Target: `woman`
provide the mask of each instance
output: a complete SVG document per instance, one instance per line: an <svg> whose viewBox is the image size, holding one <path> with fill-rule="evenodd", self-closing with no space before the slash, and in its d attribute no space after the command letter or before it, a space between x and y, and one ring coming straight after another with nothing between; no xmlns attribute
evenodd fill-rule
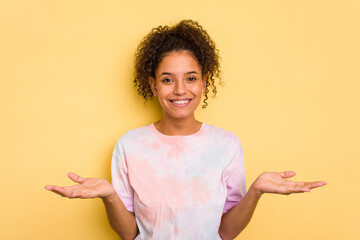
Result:
<svg viewBox="0 0 360 240"><path fill-rule="evenodd" d="M159 27L151 31L139 45L136 55L134 83L145 100L156 96L162 108L162 118L153 124L129 131L117 141L113 154L112 165L112 185L104 179L83 178L73 173L68 175L77 185L69 187L46 186L47 189L65 197L74 198L102 198L110 224L122 239L233 239L243 230L248 223L262 194L267 193L289 194L309 191L313 188L324 186L326 182L294 182L286 179L294 176L296 172L288 171L279 173L269 172L261 174L246 192L242 147L238 138L232 133L196 120L194 114L204 94L203 108L207 107L208 92L216 93L215 79L219 77L219 64L217 50L213 41L196 21L183 21L172 27Z"/></svg>

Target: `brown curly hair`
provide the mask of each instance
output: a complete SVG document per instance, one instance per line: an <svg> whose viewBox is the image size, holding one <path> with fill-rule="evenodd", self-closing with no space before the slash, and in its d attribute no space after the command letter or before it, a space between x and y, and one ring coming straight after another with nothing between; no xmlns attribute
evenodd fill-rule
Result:
<svg viewBox="0 0 360 240"><path fill-rule="evenodd" d="M221 84L220 72L219 55L214 42L198 22L191 20L184 20L173 26L160 26L152 30L140 43L136 51L135 58L134 84L137 89L138 94L143 96L146 101L154 96L149 83L149 78L151 77L155 78L155 71L164 56L171 51L188 51L192 53L202 68L202 74L206 76L206 88L204 92L203 108L206 108L209 90L209 88L212 88L213 97L218 92L215 83L215 78L217 78Z"/></svg>

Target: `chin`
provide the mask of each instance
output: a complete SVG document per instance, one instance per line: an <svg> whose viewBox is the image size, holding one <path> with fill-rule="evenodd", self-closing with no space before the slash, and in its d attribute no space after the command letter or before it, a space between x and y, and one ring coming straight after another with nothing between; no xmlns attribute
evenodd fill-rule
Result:
<svg viewBox="0 0 360 240"><path fill-rule="evenodd" d="M194 112L192 111L191 113L187 112L168 112L165 114L171 118L179 120L186 119L193 116Z"/></svg>
<svg viewBox="0 0 360 240"><path fill-rule="evenodd" d="M178 114L174 114L176 115L169 115L173 118L179 120L186 119L192 116L193 115Z"/></svg>

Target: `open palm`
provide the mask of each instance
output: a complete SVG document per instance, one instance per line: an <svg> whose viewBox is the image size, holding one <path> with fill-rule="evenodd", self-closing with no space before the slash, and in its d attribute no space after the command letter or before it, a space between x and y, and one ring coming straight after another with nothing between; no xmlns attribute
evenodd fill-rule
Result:
<svg viewBox="0 0 360 240"><path fill-rule="evenodd" d="M74 173L69 173L68 176L70 179L78 184L72 186L62 187L58 186L50 185L45 186L46 189L55 193L61 196L71 198L81 198L85 199L90 198L103 198L108 197L115 193L115 191L113 187L108 181L104 179L94 178L84 178Z"/></svg>
<svg viewBox="0 0 360 240"><path fill-rule="evenodd" d="M322 181L306 182L299 182L288 180L287 178L293 177L296 173L292 171L286 171L284 172L266 172L260 175L256 180L253 185L256 189L262 193L271 193L284 194L289 195L287 194L306 192L310 192L311 189L319 187L326 185L326 182Z"/></svg>

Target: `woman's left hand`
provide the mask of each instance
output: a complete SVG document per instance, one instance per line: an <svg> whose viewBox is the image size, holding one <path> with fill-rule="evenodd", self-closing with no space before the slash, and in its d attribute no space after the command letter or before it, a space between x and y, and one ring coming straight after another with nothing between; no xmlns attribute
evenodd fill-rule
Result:
<svg viewBox="0 0 360 240"><path fill-rule="evenodd" d="M297 174L293 171L285 171L283 172L265 172L258 177L255 181L252 186L260 195L264 193L272 193L288 195L288 194L306 192L310 192L311 189L324 186L326 183L325 181L303 182L297 182L286 179L291 178Z"/></svg>

